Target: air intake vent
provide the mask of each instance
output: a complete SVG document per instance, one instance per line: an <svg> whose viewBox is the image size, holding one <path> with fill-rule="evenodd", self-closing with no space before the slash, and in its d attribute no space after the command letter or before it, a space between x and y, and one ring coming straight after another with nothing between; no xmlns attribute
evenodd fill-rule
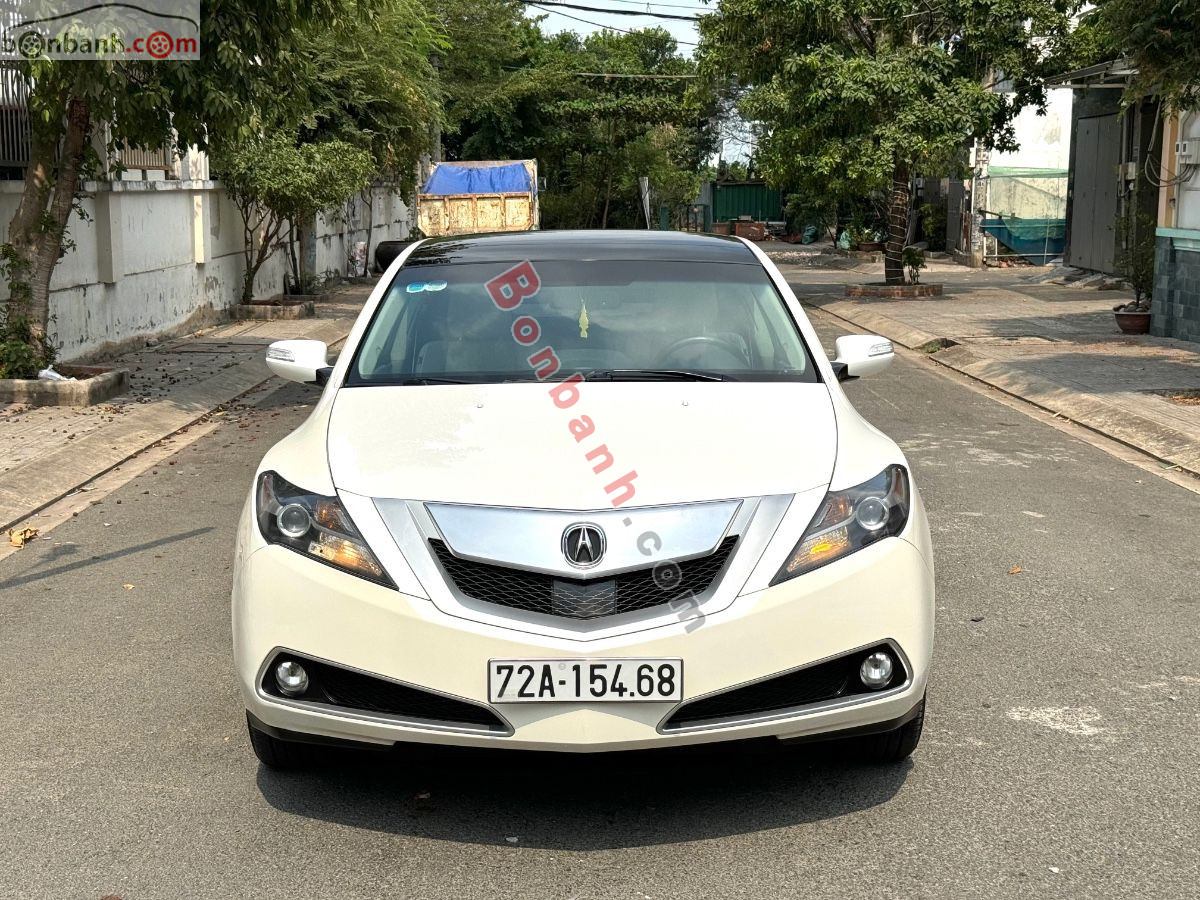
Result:
<svg viewBox="0 0 1200 900"><path fill-rule="evenodd" d="M509 729L503 721L486 707L329 664L314 661L305 657L281 652L266 668L261 687L269 695L281 697L272 672L283 659L296 659L308 674L309 686L305 693L288 699L350 711L379 714L437 725L465 726L508 734Z"/></svg>
<svg viewBox="0 0 1200 900"><path fill-rule="evenodd" d="M859 668L865 658L876 651L884 651L896 657L895 649L884 644L858 651L839 658L685 703L661 726L667 731L720 722L770 716L808 705L857 695L872 694L879 690L866 687L860 679ZM902 663L898 662L888 687L901 685L909 679Z"/></svg>

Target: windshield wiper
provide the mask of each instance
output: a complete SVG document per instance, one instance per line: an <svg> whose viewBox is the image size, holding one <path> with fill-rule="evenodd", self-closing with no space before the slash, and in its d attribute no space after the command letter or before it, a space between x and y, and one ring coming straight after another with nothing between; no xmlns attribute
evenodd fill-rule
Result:
<svg viewBox="0 0 1200 900"><path fill-rule="evenodd" d="M413 385L453 385L478 384L478 381L432 376L421 376L405 379L399 383L404 386Z"/></svg>
<svg viewBox="0 0 1200 900"><path fill-rule="evenodd" d="M737 381L733 376L713 373L674 369L648 369L634 368L632 369L599 369L591 371L584 376L584 381L650 381L654 380L671 381Z"/></svg>

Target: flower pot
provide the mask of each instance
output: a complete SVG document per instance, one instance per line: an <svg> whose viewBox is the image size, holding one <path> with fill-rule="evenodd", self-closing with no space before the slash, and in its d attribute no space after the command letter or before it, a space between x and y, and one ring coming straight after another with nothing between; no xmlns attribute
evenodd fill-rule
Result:
<svg viewBox="0 0 1200 900"><path fill-rule="evenodd" d="M856 249L861 252L876 252L884 250L884 242L870 241L872 242L858 242Z"/></svg>
<svg viewBox="0 0 1200 900"><path fill-rule="evenodd" d="M1152 313L1139 311L1125 312L1119 311L1114 313L1118 326L1123 333L1130 334L1148 334Z"/></svg>

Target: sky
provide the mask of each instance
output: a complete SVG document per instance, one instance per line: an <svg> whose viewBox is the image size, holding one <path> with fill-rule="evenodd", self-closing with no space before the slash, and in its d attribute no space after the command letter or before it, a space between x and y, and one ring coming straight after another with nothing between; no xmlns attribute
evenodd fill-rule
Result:
<svg viewBox="0 0 1200 900"><path fill-rule="evenodd" d="M657 26L667 29L679 42L679 53L690 56L698 39L695 23L655 18L651 16L616 14L570 9L555 10L550 6L541 7L532 5L526 7L529 16L545 15L542 26L546 32L574 31L580 34L588 34L606 27L622 30L631 30ZM690 16L710 11L713 7L698 0L665 0L661 3L648 3L641 0L563 0L574 5L642 13L649 12L673 15Z"/></svg>

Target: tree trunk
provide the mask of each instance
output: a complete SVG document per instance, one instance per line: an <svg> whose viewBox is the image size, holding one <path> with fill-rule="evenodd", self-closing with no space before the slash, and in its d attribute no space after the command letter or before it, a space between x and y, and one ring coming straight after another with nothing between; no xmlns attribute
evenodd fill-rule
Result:
<svg viewBox="0 0 1200 900"><path fill-rule="evenodd" d="M893 181L888 204L888 234L885 246L885 280L887 284L904 284L903 250L907 242L909 223L911 190L908 166L897 160L893 173Z"/></svg>
<svg viewBox="0 0 1200 900"><path fill-rule="evenodd" d="M239 208L242 215L244 232L244 242L243 249L245 266L244 267L242 291L240 302L244 305L253 302L254 280L257 269L255 265L254 230L247 220L247 214Z"/></svg>
<svg viewBox="0 0 1200 900"><path fill-rule="evenodd" d="M304 250L301 246L301 257L297 256L297 244L302 242L303 234L300 226L289 220L289 224L287 248L287 256L292 280L293 290L296 294L301 292L301 266L300 261Z"/></svg>
<svg viewBox="0 0 1200 900"><path fill-rule="evenodd" d="M364 268L363 275L369 274L371 269L371 248L373 233L374 216L373 203L373 193L374 189L373 184L369 183L362 194L367 207L367 215L366 244L364 258Z"/></svg>
<svg viewBox="0 0 1200 900"><path fill-rule="evenodd" d="M9 228L9 240L14 256L9 273L12 300L19 314L28 319L35 338L44 338L48 322L50 281L61 253L68 222L74 207L79 172L90 134L90 108L84 99L72 96L67 99L64 131L35 127L31 136L31 158L26 173L22 196ZM61 134L61 152L57 147Z"/></svg>
<svg viewBox="0 0 1200 900"><path fill-rule="evenodd" d="M607 224L611 198L612 176L612 171L609 167L606 177L604 206L603 209L601 229L607 229Z"/></svg>

